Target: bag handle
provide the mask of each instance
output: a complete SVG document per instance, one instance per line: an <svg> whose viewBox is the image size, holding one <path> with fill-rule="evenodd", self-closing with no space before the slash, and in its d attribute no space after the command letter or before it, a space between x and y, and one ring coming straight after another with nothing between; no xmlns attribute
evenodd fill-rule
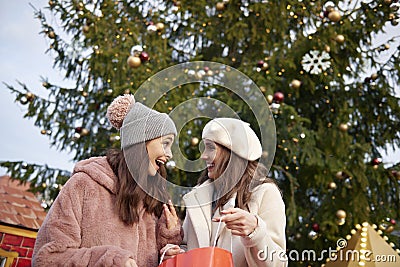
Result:
<svg viewBox="0 0 400 267"><path fill-rule="evenodd" d="M217 242L218 234L220 230L222 221L222 217L221 217L218 224L216 234L214 240L213 247L216 247ZM166 252L170 249L176 245L170 244L167 245L169 246L165 249L160 258L160 262L159 265L161 265L164 259ZM232 234L231 236L231 254L232 252Z"/></svg>
<svg viewBox="0 0 400 267"><path fill-rule="evenodd" d="M160 262L159 265L161 265L164 259L166 252L174 246L176 246L172 244L168 244L168 246L162 254L160 258Z"/></svg>
<svg viewBox="0 0 400 267"><path fill-rule="evenodd" d="M221 216L217 227L217 229L216 234L214 240L213 247L216 247L217 243L217 239L220 228L222 221L221 222L222 217ZM232 234L231 235L230 250L231 254L233 250L233 245Z"/></svg>

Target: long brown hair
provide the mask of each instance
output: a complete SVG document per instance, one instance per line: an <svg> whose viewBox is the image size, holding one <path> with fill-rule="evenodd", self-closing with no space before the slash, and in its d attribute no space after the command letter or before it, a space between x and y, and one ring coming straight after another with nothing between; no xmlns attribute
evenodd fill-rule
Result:
<svg viewBox="0 0 400 267"><path fill-rule="evenodd" d="M148 175L148 171L149 161L145 143L139 143L128 148L123 151L118 149L110 149L106 155L107 160L118 180L116 187L116 199L115 206L121 220L128 225L132 225L139 221L139 208L142 203L146 212L155 214L158 217L160 217L163 209L161 199L164 203L168 197L163 189L166 176L166 171L164 166L160 166L160 171L153 177ZM144 192L141 186L145 186L150 192ZM127 159L130 163L128 168Z"/></svg>
<svg viewBox="0 0 400 267"><path fill-rule="evenodd" d="M235 207L243 209L248 209L247 205L251 199L252 189L257 186L264 183L276 183L273 179L267 177L268 173L267 169L263 164L256 161L248 161L240 157L227 148L216 143L215 143L221 150L220 157L221 155L221 164L216 166L216 172L221 175L214 182L219 185L216 186L217 194L217 202L214 211L226 204L231 197L237 192ZM209 179L207 170L202 172L197 184L201 184Z"/></svg>

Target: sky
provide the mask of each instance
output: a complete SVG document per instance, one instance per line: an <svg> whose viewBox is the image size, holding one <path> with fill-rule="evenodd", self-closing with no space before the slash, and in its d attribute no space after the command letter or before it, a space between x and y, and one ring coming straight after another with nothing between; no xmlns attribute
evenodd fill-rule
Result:
<svg viewBox="0 0 400 267"><path fill-rule="evenodd" d="M34 18L33 9L29 4L30 3L37 8L41 8L47 4L48 0L26 0L8 1L2 0L0 4L0 58L3 58L0 62L0 123L1 127L0 136L0 161L10 160L15 161L23 160L28 163L45 164L51 167L59 168L71 171L74 164L71 160L73 156L50 147L50 139L40 133L40 129L34 126L34 121L22 118L26 107L14 101L14 97L3 83L11 84L18 87L17 81L23 82L37 94L46 96L42 86L41 77L49 77L52 82L62 82L63 76L57 71L52 69L53 60L50 54L44 54L50 43L39 33L41 30L39 21ZM395 151L390 150L383 158L384 163L390 166L394 163L400 161L400 148ZM5 169L0 169L0 175L5 174Z"/></svg>

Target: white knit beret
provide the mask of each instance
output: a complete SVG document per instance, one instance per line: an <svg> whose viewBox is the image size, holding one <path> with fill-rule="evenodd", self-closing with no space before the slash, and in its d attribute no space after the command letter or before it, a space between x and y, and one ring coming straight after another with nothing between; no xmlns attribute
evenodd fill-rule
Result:
<svg viewBox="0 0 400 267"><path fill-rule="evenodd" d="M257 136L248 123L238 119L230 118L216 118L207 123L204 128L202 134L202 138L210 140L219 144L229 149L236 154L241 157L250 161L256 160L260 158L262 154L262 147L260 142Z"/></svg>
<svg viewBox="0 0 400 267"><path fill-rule="evenodd" d="M161 113L149 108L142 104L135 101L134 96L126 93L125 95L117 97L110 105L107 110L107 117L113 126L121 131L121 147L125 148L131 145L150 140L169 134L177 135L177 133L175 125L171 118L165 113Z"/></svg>

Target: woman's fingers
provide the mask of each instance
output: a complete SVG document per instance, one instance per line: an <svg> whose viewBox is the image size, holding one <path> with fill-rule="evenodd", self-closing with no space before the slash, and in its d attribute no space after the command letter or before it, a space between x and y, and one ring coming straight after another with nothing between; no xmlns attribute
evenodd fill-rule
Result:
<svg viewBox="0 0 400 267"><path fill-rule="evenodd" d="M173 205L171 200L168 201L169 209L171 213L174 217L178 217L176 211L174 207L174 205Z"/></svg>
<svg viewBox="0 0 400 267"><path fill-rule="evenodd" d="M162 255L164 254L163 260L166 260L174 257L179 254L186 252L177 245L169 244L165 245L160 251L161 256ZM165 255L164 253L165 251Z"/></svg>

